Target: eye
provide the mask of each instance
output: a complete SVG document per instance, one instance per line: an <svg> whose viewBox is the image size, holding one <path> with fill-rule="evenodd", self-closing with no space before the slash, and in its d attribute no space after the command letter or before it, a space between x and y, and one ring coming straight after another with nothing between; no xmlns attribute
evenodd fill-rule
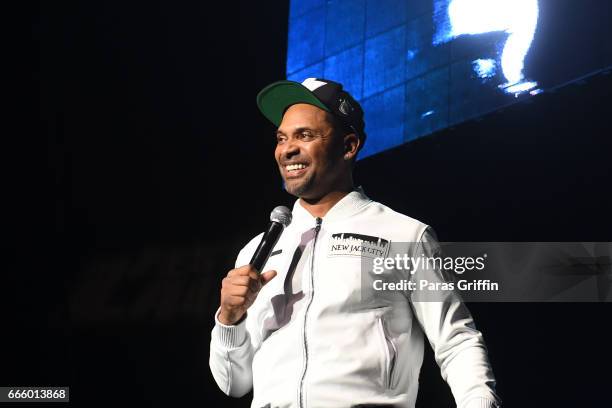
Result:
<svg viewBox="0 0 612 408"><path fill-rule="evenodd" d="M314 136L313 132L309 130L305 130L300 133L300 138L305 140L309 140L313 138Z"/></svg>
<svg viewBox="0 0 612 408"><path fill-rule="evenodd" d="M276 134L276 140L277 144L280 144L286 141L286 136L285 136L281 134Z"/></svg>

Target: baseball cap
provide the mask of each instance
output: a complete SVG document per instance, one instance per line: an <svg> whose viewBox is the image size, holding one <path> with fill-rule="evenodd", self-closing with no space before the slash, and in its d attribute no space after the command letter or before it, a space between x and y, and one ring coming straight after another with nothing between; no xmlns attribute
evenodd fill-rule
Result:
<svg viewBox="0 0 612 408"><path fill-rule="evenodd" d="M286 80L275 82L262 89L257 96L257 104L263 115L275 125L279 127L286 109L293 104L302 103L311 104L331 113L337 118L348 128L355 132L361 140L361 146L365 144L366 135L364 130L365 126L362 109L358 102L344 89L342 84L327 79L317 78L307 78L302 83Z"/></svg>

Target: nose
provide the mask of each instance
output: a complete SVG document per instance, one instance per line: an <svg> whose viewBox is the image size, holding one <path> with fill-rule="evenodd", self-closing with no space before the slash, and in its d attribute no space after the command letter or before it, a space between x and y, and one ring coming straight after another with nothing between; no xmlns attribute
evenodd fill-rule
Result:
<svg viewBox="0 0 612 408"><path fill-rule="evenodd" d="M283 144L281 153L281 157L286 160L288 160L297 155L300 153L299 146L294 139L295 138L288 138L288 140Z"/></svg>

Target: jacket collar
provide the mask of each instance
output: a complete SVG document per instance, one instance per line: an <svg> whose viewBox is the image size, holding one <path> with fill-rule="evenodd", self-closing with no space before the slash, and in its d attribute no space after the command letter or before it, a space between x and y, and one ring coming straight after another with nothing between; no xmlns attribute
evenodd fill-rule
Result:
<svg viewBox="0 0 612 408"><path fill-rule="evenodd" d="M323 218L323 224L351 216L364 206L372 201L371 199L366 196L362 187L358 186L336 203L327 213ZM294 204L292 213L294 221L314 225L316 217L312 216L301 204L300 199L297 199Z"/></svg>

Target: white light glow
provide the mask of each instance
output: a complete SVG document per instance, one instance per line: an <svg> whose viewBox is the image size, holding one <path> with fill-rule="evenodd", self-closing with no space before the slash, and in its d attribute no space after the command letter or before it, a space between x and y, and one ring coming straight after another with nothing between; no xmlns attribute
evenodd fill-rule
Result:
<svg viewBox="0 0 612 408"><path fill-rule="evenodd" d="M485 79L490 78L494 76L496 72L496 64L495 60L491 59L478 59L473 62L473 68L475 72L480 78Z"/></svg>
<svg viewBox="0 0 612 408"><path fill-rule="evenodd" d="M444 18L437 17L437 31L434 37L434 45L451 40L462 35L474 35L499 31L507 33L508 37L501 51L500 65L507 84L500 88L512 93L509 89L523 89L527 85L522 85L524 78L524 60L533 40L538 21L539 9L537 0L436 0L436 9ZM535 86L529 86L526 90L531 89Z"/></svg>
<svg viewBox="0 0 612 408"><path fill-rule="evenodd" d="M430 110L426 112L421 115L421 118L425 118L425 117L433 115L435 112L434 110Z"/></svg>
<svg viewBox="0 0 612 408"><path fill-rule="evenodd" d="M505 84L500 86L505 92L513 94L517 96L522 93L531 90L537 86L537 82L533 82L525 81L527 82L522 82L514 84Z"/></svg>

